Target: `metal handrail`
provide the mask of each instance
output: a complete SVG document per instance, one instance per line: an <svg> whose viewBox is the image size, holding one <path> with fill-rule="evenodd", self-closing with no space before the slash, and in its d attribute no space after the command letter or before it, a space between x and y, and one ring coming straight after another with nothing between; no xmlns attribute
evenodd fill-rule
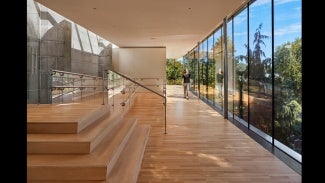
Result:
<svg viewBox="0 0 325 183"><path fill-rule="evenodd" d="M106 80L105 78L100 77L91 75L76 73L66 71L56 70L52 70L51 74L50 72L51 78L50 84L51 86L51 90L52 92L58 90L62 92L60 94L52 93L52 97L51 100L56 99L58 99L58 97L62 96L61 102L62 101L63 102L64 97L72 94L72 98L75 92L80 93L81 97L80 95L81 101L84 96L83 97L83 93L86 93L86 96L89 96L89 92L94 93L90 95L95 94L99 92L104 92L104 89L101 90L102 84L97 83ZM94 89L93 92L86 89L92 89L90 88ZM64 90L67 89L72 89L68 91ZM70 99L68 100L74 100L72 99L74 98Z"/></svg>
<svg viewBox="0 0 325 183"><path fill-rule="evenodd" d="M56 72L60 73L67 74L75 75L85 77L83 76L94 78L101 78L101 77L90 75L84 74L76 73L65 71L56 70L52 70L52 73L56 73Z"/></svg>
<svg viewBox="0 0 325 183"><path fill-rule="evenodd" d="M53 76L57 73L59 73L61 78L70 79L78 79L76 78L63 77L66 74L77 76L81 79L80 83L78 82L74 82L78 84L61 85L61 83L57 83L60 85L52 85L51 87L52 91L56 90L60 90L63 92L64 89L69 88L73 89L72 93L76 89L80 89L81 94L81 98L83 97L82 95L82 91L86 88L93 88L95 93L96 88L102 88L102 91L97 90L100 92L108 92L109 90L113 90L116 88L124 87L124 84L116 86L111 87L107 86L110 84L105 84L104 80L109 81L109 78L105 78L103 72L103 77L94 76L90 75L83 74L64 71L56 70L52 70L51 76ZM167 134L166 127L166 102L167 104L166 95L166 83L167 82L163 83L163 94L160 93L148 87L149 86L159 86L159 84L149 84L145 85L135 80L141 79L139 80L150 79L158 80L161 78L139 78L133 79L121 73L111 70L105 70L108 74L110 71L117 74L118 75L122 77L118 79L125 79L136 85L136 87L141 87L163 98L164 111L165 125L165 134ZM82 79L86 79L84 78L93 78L96 83L98 79L103 81L102 84L98 84L94 83L96 85L87 85L91 83L87 83L85 86L84 84L83 86ZM131 93L126 100L125 98L120 104L124 107L123 103L127 103L133 95ZM62 93L62 102L63 100L63 96L66 95ZM104 94L103 96L103 106L104 104ZM115 102L114 101L114 96L113 99L113 107ZM135 93L135 89L131 92ZM115 81L113 78L113 82ZM71 90L70 92L67 93L71 93Z"/></svg>
<svg viewBox="0 0 325 183"><path fill-rule="evenodd" d="M134 83L152 92L160 96L161 97L165 98L165 96L151 89L144 85L125 75L115 71L112 72L114 72L129 80Z"/></svg>
<svg viewBox="0 0 325 183"><path fill-rule="evenodd" d="M127 76L121 73L115 71L111 71L116 73L118 74L132 82L154 93L163 98L164 112L165 128L165 134L167 134L166 125L167 121L166 123L166 105L167 101L166 94L166 88L165 83L163 89L163 94L161 94L149 88L145 85L142 84ZM155 79L157 79L156 77Z"/></svg>

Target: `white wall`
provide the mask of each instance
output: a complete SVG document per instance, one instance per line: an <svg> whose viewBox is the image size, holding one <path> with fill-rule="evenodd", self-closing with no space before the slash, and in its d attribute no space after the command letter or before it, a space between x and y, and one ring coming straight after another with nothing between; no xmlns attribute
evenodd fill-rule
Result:
<svg viewBox="0 0 325 183"><path fill-rule="evenodd" d="M163 85L166 80L166 47L124 47L122 48L117 48L113 49L113 66L114 70L129 77L146 86L153 90L158 91L161 93L163 89ZM139 90L143 92L147 90Z"/></svg>

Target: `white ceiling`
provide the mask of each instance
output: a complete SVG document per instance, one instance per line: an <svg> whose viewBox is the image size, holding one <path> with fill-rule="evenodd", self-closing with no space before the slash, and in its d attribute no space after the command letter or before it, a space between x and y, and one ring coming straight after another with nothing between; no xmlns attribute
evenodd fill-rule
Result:
<svg viewBox="0 0 325 183"><path fill-rule="evenodd" d="M247 0L36 0L36 1L76 23L80 25L120 47L166 47L166 58L179 58L183 56L211 33L216 28L220 25L225 17L231 14L241 6Z"/></svg>

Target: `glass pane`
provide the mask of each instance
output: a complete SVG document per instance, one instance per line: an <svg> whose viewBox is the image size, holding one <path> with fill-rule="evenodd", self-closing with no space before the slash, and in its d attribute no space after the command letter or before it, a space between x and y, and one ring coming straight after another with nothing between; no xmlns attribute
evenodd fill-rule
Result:
<svg viewBox="0 0 325 183"><path fill-rule="evenodd" d="M207 81L207 40L206 40L199 44L200 49L199 58L199 71L200 79L199 77L200 83L200 97L207 98L207 90L208 92L207 86L208 88Z"/></svg>
<svg viewBox="0 0 325 183"><path fill-rule="evenodd" d="M272 58L271 60L272 52L272 42L271 7L271 0L266 0L262 3L258 3L258 1L250 6L249 11L249 46L248 71L249 87L248 85L249 93L249 122L253 127L257 128L257 133L262 132L271 135L272 131L272 72Z"/></svg>
<svg viewBox="0 0 325 183"><path fill-rule="evenodd" d="M214 98L216 107L217 106L223 108L223 81L224 83L223 76L223 66L224 68L223 59L223 43L222 32L222 28L219 28L214 34L214 49L215 69L215 78L216 76L215 83L215 96Z"/></svg>
<svg viewBox="0 0 325 183"><path fill-rule="evenodd" d="M235 73L234 80L235 84L234 85L235 91L233 96L234 106L233 111L236 118L243 119L247 124L248 118L248 54L247 50L248 42L248 26L247 11L246 7L244 10L235 16L233 20L234 24L234 57L235 61L234 65Z"/></svg>
<svg viewBox="0 0 325 183"><path fill-rule="evenodd" d="M198 94L198 65L197 60L198 62L197 55L197 47L189 53L189 61L191 76L191 85L190 89L196 94Z"/></svg>
<svg viewBox="0 0 325 183"><path fill-rule="evenodd" d="M274 68L274 84L275 82L274 91L274 97L275 115L274 119L275 123L275 139L297 152L301 154L301 144L302 140L301 135L302 133L301 128L302 120L301 116L302 104L301 88L302 82L302 75L301 68L302 64L301 49L302 44L301 39L301 0L296 1L291 1L280 3L275 3L274 10L274 30L275 34L274 41Z"/></svg>
<svg viewBox="0 0 325 183"><path fill-rule="evenodd" d="M208 47L207 50L208 51L207 54L208 59L207 66L207 78L208 90L207 99L211 102L215 101L214 100L215 84L215 63L213 51L213 47L214 43L213 34L209 36L207 40Z"/></svg>
<svg viewBox="0 0 325 183"><path fill-rule="evenodd" d="M235 92L234 85L234 66L233 51L233 47L232 34L233 30L232 21L231 21L227 23L227 62L228 68L226 73L228 77L228 89L227 87L228 93L228 111L232 113L233 111L233 97Z"/></svg>

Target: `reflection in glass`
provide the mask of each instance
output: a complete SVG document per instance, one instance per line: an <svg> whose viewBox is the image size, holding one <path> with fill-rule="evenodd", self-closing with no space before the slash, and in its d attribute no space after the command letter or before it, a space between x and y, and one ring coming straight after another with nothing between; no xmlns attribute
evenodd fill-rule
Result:
<svg viewBox="0 0 325 183"><path fill-rule="evenodd" d="M213 49L214 53L215 63L215 68L214 77L216 78L215 81L215 95L214 99L215 101L215 105L220 107L223 108L223 81L224 83L223 76L223 70L224 66L223 59L223 44L222 31L222 27L220 27L214 34L214 39L215 41Z"/></svg>
<svg viewBox="0 0 325 183"><path fill-rule="evenodd" d="M196 74L194 80L194 91L200 91L200 98L205 100L209 103L218 108L223 108L223 101L228 101L228 112L233 114L234 119L246 126L250 130L259 135L296 159L301 162L301 148L302 138L301 133L302 117L302 99L301 94L302 76L301 67L302 63L301 50L302 46L301 37L301 0L293 1L278 1L267 0L263 1L254 1L235 14L227 23L227 34L223 34L223 26L219 27L208 38L204 40L190 52L188 61L191 62L190 66ZM227 77L227 90L224 90L224 83L221 70ZM227 69L223 72L225 56L227 56ZM224 36L227 35L227 48L224 48ZM274 6L274 15L272 12L272 2ZM228 92L228 96L224 96L224 91ZM274 22L273 31L272 28L272 22ZM226 49L227 55L224 54Z"/></svg>
<svg viewBox="0 0 325 183"><path fill-rule="evenodd" d="M248 22L247 15L247 8L246 8L236 15L233 20L234 26L234 60L235 58L234 65L235 74L234 77L235 87L235 92L233 98L233 106L234 104L233 111L236 119L238 117L244 120L247 124L248 118L248 65L248 61L246 56L247 54L247 47L242 45L248 45L248 33L247 20Z"/></svg>
<svg viewBox="0 0 325 183"><path fill-rule="evenodd" d="M272 61L271 57L272 49L272 37L271 33L272 28L271 23L271 0L267 0L262 3L263 4L255 3L252 4L249 9L249 30L248 53L247 57L248 63L248 75L249 105L249 123L259 130L257 132L258 134L260 129L260 131L269 135L272 135L272 65Z"/></svg>
<svg viewBox="0 0 325 183"><path fill-rule="evenodd" d="M207 98L210 103L212 102L212 103L214 102L215 84L215 63L213 51L214 39L213 34L212 34L208 37L207 42L208 46L207 49L208 50L207 54L208 58L207 65L207 79L208 91Z"/></svg>
<svg viewBox="0 0 325 183"><path fill-rule="evenodd" d="M233 39L233 33L232 35L233 30L233 26L232 21L229 21L227 24L227 56L227 72L226 70L227 78L227 83L228 81L227 90L228 94L227 99L228 103L228 111L232 113L233 111L233 97L235 93L234 84L234 62Z"/></svg>
<svg viewBox="0 0 325 183"><path fill-rule="evenodd" d="M301 154L302 133L301 129L302 121L302 98L301 94L302 76L301 68L302 64L301 51L302 47L301 36L301 0L288 2L287 3L275 4L274 10L275 14L274 19L274 30L291 30L289 31L281 31L281 34L275 36L274 40L275 44L274 57L274 105L275 115L274 119L275 125L275 139L297 152ZM284 19L281 17L287 17Z"/></svg>
<svg viewBox="0 0 325 183"><path fill-rule="evenodd" d="M208 70L207 63L207 40L206 40L201 43L200 42L199 49L200 47L199 52L199 76L200 84L199 88L200 92L200 97L204 98L205 100L207 97L208 86L207 81L208 83L207 76L207 68Z"/></svg>

